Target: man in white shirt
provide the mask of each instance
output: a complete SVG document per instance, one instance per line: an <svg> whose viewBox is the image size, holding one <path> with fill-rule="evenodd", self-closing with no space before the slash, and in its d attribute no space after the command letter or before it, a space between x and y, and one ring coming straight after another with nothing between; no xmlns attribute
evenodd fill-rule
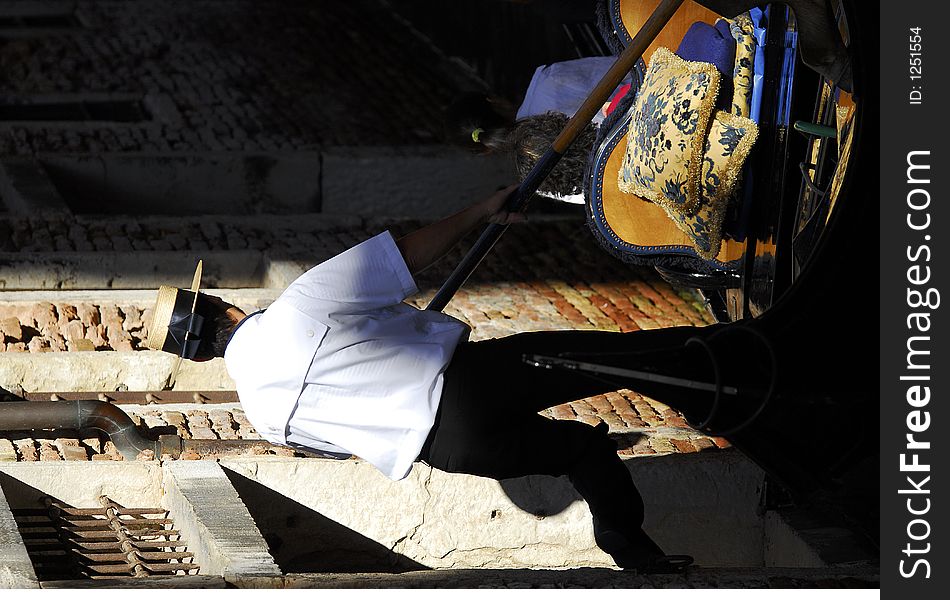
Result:
<svg viewBox="0 0 950 600"><path fill-rule="evenodd" d="M616 389L616 384L581 378L565 372L540 370L524 364L523 354L584 353L647 348L666 339L663 331L635 335L590 331L537 332L474 343L467 342L468 326L444 313L415 309L402 301L418 291L412 276L445 255L469 230L487 221L507 223L523 219L523 215L506 213L502 206L514 185L458 213L396 240L386 231L309 270L290 285L268 309L249 315L215 297L179 291L203 324L191 330L190 355L171 346L165 337L148 345L197 360L223 356L248 419L268 442L336 454L353 454L369 462L394 481L405 477L417 459L441 470L501 479L532 474L567 475L591 507L597 544L613 556L619 566L647 571L677 570L692 559L668 556L642 531L643 503L604 426L595 428L580 422L550 420L537 413L547 407ZM180 319L156 316L155 332L161 331L161 323ZM682 343L687 327L671 343Z"/></svg>

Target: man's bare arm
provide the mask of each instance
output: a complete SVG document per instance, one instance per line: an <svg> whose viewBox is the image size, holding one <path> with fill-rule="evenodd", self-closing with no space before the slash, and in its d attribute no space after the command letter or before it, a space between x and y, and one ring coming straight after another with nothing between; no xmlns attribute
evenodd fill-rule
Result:
<svg viewBox="0 0 950 600"><path fill-rule="evenodd" d="M489 198L476 203L449 217L421 228L397 240L396 244L412 274L420 272L431 265L446 254L472 229L487 222L506 224L524 220L524 215L519 213L507 213L504 209L505 199L519 184L515 184L497 192Z"/></svg>

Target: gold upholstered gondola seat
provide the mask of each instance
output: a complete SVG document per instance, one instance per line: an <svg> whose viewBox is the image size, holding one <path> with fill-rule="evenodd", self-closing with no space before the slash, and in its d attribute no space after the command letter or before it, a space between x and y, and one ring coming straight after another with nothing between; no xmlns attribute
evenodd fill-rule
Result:
<svg viewBox="0 0 950 600"><path fill-rule="evenodd" d="M690 237L681 230L662 207L635 194L621 191L618 178L627 148L627 137L632 115L625 114L604 124L610 128L601 132L601 143L595 148L588 182L588 216L594 235L610 253L630 262L675 266L687 263L705 272L728 271L736 269L745 251L745 242L732 239L723 240L719 252L710 261L700 258ZM659 47L676 49L687 32L697 21L713 25L721 16L690 0L686 0L645 53L643 59L648 65ZM611 0L606 5L615 40L627 44L660 2L656 0L631 1Z"/></svg>

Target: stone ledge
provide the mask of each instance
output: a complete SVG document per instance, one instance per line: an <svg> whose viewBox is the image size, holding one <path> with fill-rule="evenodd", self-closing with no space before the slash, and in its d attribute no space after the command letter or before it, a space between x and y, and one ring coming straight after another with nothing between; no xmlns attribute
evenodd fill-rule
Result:
<svg viewBox="0 0 950 600"><path fill-rule="evenodd" d="M263 252L251 250L230 250L195 253L172 251L132 252L48 252L0 253L0 290L69 290L156 289L165 282L190 281L198 258L204 259L205 268L203 279L208 285L216 287L260 287L266 276Z"/></svg>
<svg viewBox="0 0 950 600"><path fill-rule="evenodd" d="M648 589L671 588L695 589L734 588L763 589L818 588L857 589L876 588L880 586L879 570L872 568L787 569L771 568L697 568L690 569L685 575L645 575L604 568L588 568L559 570L537 569L438 569L395 574L381 573L342 573L294 574L270 580L246 578L228 578L228 583L240 588L327 589L366 588L431 588L454 589L486 588L529 589L596 588L639 588Z"/></svg>
<svg viewBox="0 0 950 600"><path fill-rule="evenodd" d="M162 390L169 379L177 358L164 352L48 352L36 354L5 353L0 364L0 387L15 392L21 389L27 391L65 391L93 392L118 390L141 391ZM232 390L236 387L227 373L223 359L218 358L205 362L183 361L174 389L183 390Z"/></svg>
<svg viewBox="0 0 950 600"><path fill-rule="evenodd" d="M613 561L594 544L589 510L565 479L537 476L500 481L471 476L445 473L417 463L406 480L391 482L366 462L353 460L287 459L259 460L230 457L221 461L264 536L285 541L276 560L282 567L290 563L303 572L316 570L329 572L345 568L331 561L358 538L390 551L389 555L379 552L378 565L367 565L364 570L391 570L393 554L430 568L548 568L613 567ZM764 532L757 498L764 476L760 469L736 451L638 459L625 461L647 503L645 528L668 552L693 554L700 565L761 565ZM353 502L353 498L373 498L372 504ZM319 563L320 569L307 568L307 561ZM257 496L266 487L270 499Z"/></svg>
<svg viewBox="0 0 950 600"><path fill-rule="evenodd" d="M168 462L163 468L163 505L175 515L177 527L181 530L203 573L213 575L275 576L280 574L265 542L241 499L218 464L212 461Z"/></svg>
<svg viewBox="0 0 950 600"><path fill-rule="evenodd" d="M223 589L234 587L227 582L223 576L199 575L189 576L156 576L140 578L69 580L43 582L38 586L43 589ZM248 581L257 581L252 577L248 577Z"/></svg>

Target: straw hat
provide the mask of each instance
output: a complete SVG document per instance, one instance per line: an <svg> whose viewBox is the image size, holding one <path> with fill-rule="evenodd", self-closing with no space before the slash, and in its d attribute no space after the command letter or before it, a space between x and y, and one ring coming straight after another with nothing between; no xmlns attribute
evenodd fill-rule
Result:
<svg viewBox="0 0 950 600"><path fill-rule="evenodd" d="M195 312L199 292L202 269L202 262L199 259L190 290L181 289L168 286L160 286L146 344L149 348L175 354L181 358L193 358L196 354L199 345L203 318Z"/></svg>

